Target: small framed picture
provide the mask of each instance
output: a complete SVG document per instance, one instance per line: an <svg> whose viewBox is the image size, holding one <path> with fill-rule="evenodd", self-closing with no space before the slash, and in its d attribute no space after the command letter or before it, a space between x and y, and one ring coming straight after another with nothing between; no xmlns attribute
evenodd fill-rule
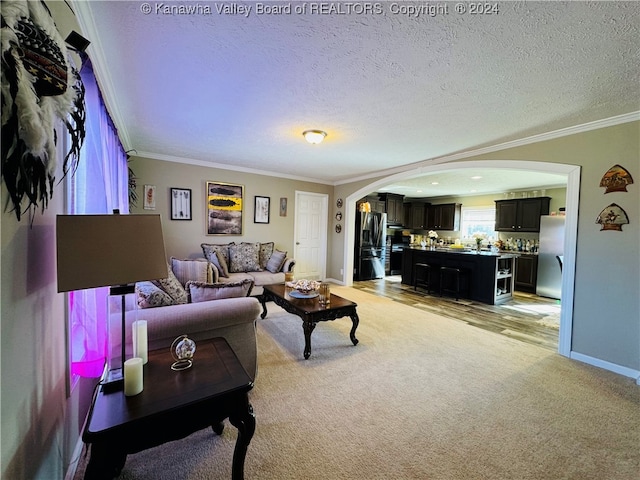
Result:
<svg viewBox="0 0 640 480"><path fill-rule="evenodd" d="M280 197L279 211L279 215L283 217L286 217L287 215L287 198L283 197L281 199Z"/></svg>
<svg viewBox="0 0 640 480"><path fill-rule="evenodd" d="M156 185L144 185L144 199L143 208L146 210L155 210L156 206Z"/></svg>
<svg viewBox="0 0 640 480"><path fill-rule="evenodd" d="M270 204L270 197L259 196L255 196L254 222L255 223L269 224Z"/></svg>
<svg viewBox="0 0 640 480"><path fill-rule="evenodd" d="M171 210L171 220L192 220L192 193L191 189L175 188L170 188Z"/></svg>

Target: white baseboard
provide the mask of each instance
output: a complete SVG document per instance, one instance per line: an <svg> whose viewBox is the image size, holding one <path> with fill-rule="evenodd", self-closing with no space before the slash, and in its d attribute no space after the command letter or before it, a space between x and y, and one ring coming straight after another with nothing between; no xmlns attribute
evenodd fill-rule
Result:
<svg viewBox="0 0 640 480"><path fill-rule="evenodd" d="M609 362L586 355L572 351L569 358L594 366L634 379L637 385L640 385L640 371Z"/></svg>

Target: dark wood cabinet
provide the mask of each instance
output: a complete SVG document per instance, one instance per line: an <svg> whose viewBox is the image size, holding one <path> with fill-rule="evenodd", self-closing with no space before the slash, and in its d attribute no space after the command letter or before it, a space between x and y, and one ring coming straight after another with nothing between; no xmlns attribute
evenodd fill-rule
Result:
<svg viewBox="0 0 640 480"><path fill-rule="evenodd" d="M515 266L515 290L531 293L535 293L536 289L538 257L535 255L521 255L516 259Z"/></svg>
<svg viewBox="0 0 640 480"><path fill-rule="evenodd" d="M455 231L459 230L460 226L461 204L451 203L452 204L428 205L426 208L426 220L425 229L429 229L451 231Z"/></svg>
<svg viewBox="0 0 640 480"><path fill-rule="evenodd" d="M404 196L396 194L380 194L380 200L385 202L385 210L387 214L387 225L403 225L404 221L404 201L403 203Z"/></svg>
<svg viewBox="0 0 640 480"><path fill-rule="evenodd" d="M360 204L368 202L370 204L372 212L378 212L383 213L386 211L386 207L385 202L380 200L377 195L370 195L361 199L356 202L356 209L359 210Z"/></svg>
<svg viewBox="0 0 640 480"><path fill-rule="evenodd" d="M428 205L423 202L411 202L404 204L405 216L405 221L404 225L406 228L417 229L426 229L426 209Z"/></svg>
<svg viewBox="0 0 640 480"><path fill-rule="evenodd" d="M517 232L539 232L540 228L540 216L549 214L550 197L539 197L533 198L495 201L496 205L496 231Z"/></svg>

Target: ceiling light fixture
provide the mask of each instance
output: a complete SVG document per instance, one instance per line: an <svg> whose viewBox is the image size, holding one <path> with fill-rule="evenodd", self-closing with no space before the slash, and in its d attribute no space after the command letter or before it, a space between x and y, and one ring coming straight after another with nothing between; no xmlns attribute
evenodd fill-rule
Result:
<svg viewBox="0 0 640 480"><path fill-rule="evenodd" d="M327 133L323 131L319 130L306 130L301 134L305 137L306 141L312 144L318 144L322 142L327 135Z"/></svg>

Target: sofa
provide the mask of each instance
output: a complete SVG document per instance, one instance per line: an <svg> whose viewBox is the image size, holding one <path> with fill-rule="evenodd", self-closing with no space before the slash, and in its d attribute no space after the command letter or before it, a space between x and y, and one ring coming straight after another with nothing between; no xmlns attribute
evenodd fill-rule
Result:
<svg viewBox="0 0 640 480"><path fill-rule="evenodd" d="M225 244L218 244L202 243L201 247L205 258L210 262L213 268L213 283L231 283L251 279L255 283L251 294L259 298L262 294L264 285L285 283L285 274L292 273L295 265L295 260L287 256L287 252L278 250L272 242L263 243L255 242L246 242L238 243L233 242Z"/></svg>
<svg viewBox="0 0 640 480"><path fill-rule="evenodd" d="M202 247L205 257L181 260L171 257L167 267L167 278L135 283L135 295L128 295L125 299L125 325L127 358L132 355L132 328L134 320L146 320L149 350L169 348L176 337L186 334L196 342L196 354L193 361L197 361L197 343L208 338L223 337L227 340L252 380L257 376L257 356L256 321L262 310L259 300L263 285L284 282L285 271L292 271L295 262L286 256L286 252L277 251L272 244L253 244L253 249L240 244L240 248L231 247L236 244L216 245L214 249ZM110 345L112 357L120 357L120 341L122 303L120 297L110 297ZM226 251L226 257L221 253L222 262L215 256L215 261L210 260L214 251ZM258 250L258 266L254 265L254 254Z"/></svg>

